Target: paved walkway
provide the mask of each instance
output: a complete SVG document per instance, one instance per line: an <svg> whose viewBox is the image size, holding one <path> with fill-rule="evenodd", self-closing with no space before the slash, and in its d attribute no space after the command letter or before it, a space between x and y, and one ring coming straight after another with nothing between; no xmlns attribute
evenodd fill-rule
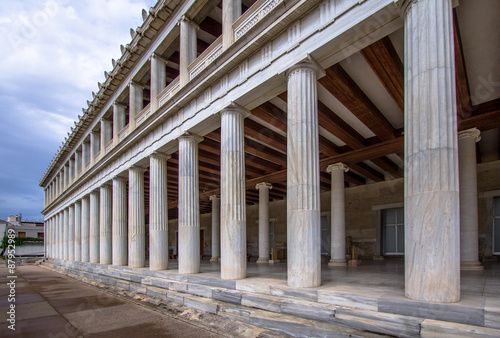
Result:
<svg viewBox="0 0 500 338"><path fill-rule="evenodd" d="M9 330L8 313L10 304L8 298L10 290L8 269L4 266L0 267L0 337L77 337L81 336L92 337L220 337L220 335L183 321L160 313L78 282L42 268L30 265L16 267L15 296L15 331Z"/></svg>

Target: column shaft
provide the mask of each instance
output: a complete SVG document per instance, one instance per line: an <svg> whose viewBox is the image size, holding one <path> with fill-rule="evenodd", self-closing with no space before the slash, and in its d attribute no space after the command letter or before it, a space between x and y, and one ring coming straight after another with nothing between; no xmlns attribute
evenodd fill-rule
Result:
<svg viewBox="0 0 500 338"><path fill-rule="evenodd" d="M68 260L72 261L75 260L74 254L75 236L75 220L74 209L74 205L70 205L68 209L68 240L67 244L68 248Z"/></svg>
<svg viewBox="0 0 500 338"><path fill-rule="evenodd" d="M230 280L246 278L247 257L246 248L246 211L245 178L244 127L244 123L245 113L238 108L226 108L221 113L221 278Z"/></svg>
<svg viewBox="0 0 500 338"><path fill-rule="evenodd" d="M227 49L234 41L234 33L232 25L241 15L241 0L224 0L223 3L222 13L223 39L223 49Z"/></svg>
<svg viewBox="0 0 500 338"><path fill-rule="evenodd" d="M129 197L128 242L128 266L134 268L140 268L145 266L145 228L144 193L144 168L132 167L129 170Z"/></svg>
<svg viewBox="0 0 500 338"><path fill-rule="evenodd" d="M99 245L100 247L99 238L99 217L100 213L99 209L99 191L94 191L90 193L90 224L89 241L90 259L90 263L99 263L100 259L99 254Z"/></svg>
<svg viewBox="0 0 500 338"><path fill-rule="evenodd" d="M82 205L81 210L81 262L90 262L90 244L89 240L90 234L90 209L89 196L84 196L81 201Z"/></svg>
<svg viewBox="0 0 500 338"><path fill-rule="evenodd" d="M119 132L125 127L126 119L126 114L125 109L127 108L123 105L115 102L113 106L113 144L116 145L119 143Z"/></svg>
<svg viewBox="0 0 500 338"><path fill-rule="evenodd" d="M64 216L64 212L60 212L59 215L59 228L58 232L59 236L58 240L59 248L58 253L59 251L58 258L60 259L64 259Z"/></svg>
<svg viewBox="0 0 500 338"><path fill-rule="evenodd" d="M184 85L190 80L189 77L188 66L196 59L197 55L197 28L191 21L184 17L180 21L180 63L179 67L180 77L180 86Z"/></svg>
<svg viewBox="0 0 500 338"><path fill-rule="evenodd" d="M256 187L259 191L259 253L259 257L256 263L269 263L270 249L270 241L269 199L269 191L272 187L272 185L268 183L259 183Z"/></svg>
<svg viewBox="0 0 500 338"><path fill-rule="evenodd" d="M81 229L81 222L82 218L81 207L81 201L77 201L74 205L74 217L75 221L74 222L75 226L74 233L74 260L77 261L81 261L82 257L81 252L82 254L81 237L82 232Z"/></svg>
<svg viewBox="0 0 500 338"><path fill-rule="evenodd" d="M220 197L216 195L213 195L209 197L212 202L212 253L211 262L218 262L220 259Z"/></svg>
<svg viewBox="0 0 500 338"><path fill-rule="evenodd" d="M178 265L179 273L184 274L188 274L199 273L200 263L200 229L199 206L198 158L198 146L199 138L192 135L179 137L179 200L178 204L179 212L178 220L179 224L179 250Z"/></svg>
<svg viewBox="0 0 500 338"><path fill-rule="evenodd" d="M127 207L128 209L127 200L127 180L123 178L117 177L113 179L113 189L112 210L113 214L112 223L112 236L113 240L112 245L112 263L116 266L123 266L128 264L128 232Z"/></svg>
<svg viewBox="0 0 500 338"><path fill-rule="evenodd" d="M100 227L99 225L100 258L99 260L100 264L112 264L112 189L110 185L103 185L100 189Z"/></svg>
<svg viewBox="0 0 500 338"><path fill-rule="evenodd" d="M65 208L63 212L63 258L64 260L68 260L69 256L69 212L68 208Z"/></svg>
<svg viewBox="0 0 500 338"><path fill-rule="evenodd" d="M345 228L345 207L344 184L344 173L349 169L342 163L338 163L331 165L327 168L327 172L331 172L331 259L328 264L330 266L346 266Z"/></svg>
<svg viewBox="0 0 500 338"><path fill-rule="evenodd" d="M317 70L309 64L299 64L290 69L287 73L288 82L287 155L287 224L288 252L287 258L288 272L288 285L296 287L315 287L321 284L320 184L319 175L319 139L317 101Z"/></svg>
<svg viewBox="0 0 500 338"><path fill-rule="evenodd" d="M455 69L452 2L448 0L405 1L405 184L405 295L414 300L434 302L457 302L460 298L459 204L459 193L455 77Z"/></svg>
<svg viewBox="0 0 500 338"><path fill-rule="evenodd" d="M158 101L157 97L160 92L165 88L166 84L166 63L160 58L156 55L154 53L151 57L151 99L150 97L151 107L152 111L155 111L158 107Z"/></svg>
<svg viewBox="0 0 500 338"><path fill-rule="evenodd" d="M129 127L131 132L134 128L135 130L136 124L135 117L140 113L143 108L143 86L135 83L131 82L129 86L130 93L129 94Z"/></svg>

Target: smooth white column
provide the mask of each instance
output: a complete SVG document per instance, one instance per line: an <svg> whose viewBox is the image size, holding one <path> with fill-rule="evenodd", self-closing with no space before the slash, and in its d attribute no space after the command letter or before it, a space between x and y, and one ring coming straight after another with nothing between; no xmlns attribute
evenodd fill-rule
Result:
<svg viewBox="0 0 500 338"><path fill-rule="evenodd" d="M119 132L125 127L126 119L126 107L123 105L116 102L113 105L113 144L116 145L119 143Z"/></svg>
<svg viewBox="0 0 500 338"><path fill-rule="evenodd" d="M74 260L76 261L80 261L82 260L81 251L81 218L81 201L77 201L74 205L74 225L75 223L74 232Z"/></svg>
<svg viewBox="0 0 500 338"><path fill-rule="evenodd" d="M67 238L68 238L67 244L68 248L68 260L73 261L74 259L74 247L75 231L75 227L74 220L75 222L74 213L74 205L72 205L68 207L68 234Z"/></svg>
<svg viewBox="0 0 500 338"><path fill-rule="evenodd" d="M90 235L90 207L89 196L84 196L81 201L82 205L81 209L81 262L90 262L90 243L89 239Z"/></svg>
<svg viewBox="0 0 500 338"><path fill-rule="evenodd" d="M456 108L454 43L453 26L452 0L420 0L418 1L405 1L403 10L405 30L405 202L405 295L414 300L433 302L455 302L460 300L460 244L459 229L460 225L459 200L458 156Z"/></svg>
<svg viewBox="0 0 500 338"><path fill-rule="evenodd" d="M330 266L346 266L345 228L345 207L344 184L344 173L350 169L345 164L341 163L336 163L328 166L326 171L331 174L331 259L328 264Z"/></svg>
<svg viewBox="0 0 500 338"><path fill-rule="evenodd" d="M484 268L478 260L479 253L478 220L478 204L477 181L476 152L476 143L481 140L480 131L476 128L472 128L458 133L459 153L459 172L460 194L460 248L461 270L483 270Z"/></svg>
<svg viewBox="0 0 500 338"><path fill-rule="evenodd" d="M100 138L100 131L92 131L90 136L91 136L90 148L91 148L90 154L91 158L90 159L90 163L93 164L95 163L95 157L99 154L101 149L100 146L101 139Z"/></svg>
<svg viewBox="0 0 500 338"><path fill-rule="evenodd" d="M220 197L217 195L210 196L210 201L212 201L212 223L211 221L212 227L212 256L209 262L218 262L220 259Z"/></svg>
<svg viewBox="0 0 500 338"><path fill-rule="evenodd" d="M58 258L62 260L63 258L64 260L64 212L60 212L59 215L59 228L58 233L59 235L58 240L59 250Z"/></svg>
<svg viewBox="0 0 500 338"><path fill-rule="evenodd" d="M68 260L69 256L69 212L68 208L65 208L63 212L63 257L61 257L65 260Z"/></svg>
<svg viewBox="0 0 500 338"><path fill-rule="evenodd" d="M168 268L168 212L167 189L167 161L170 157L170 155L155 153L150 156L150 205L149 209L150 213L149 232L149 248L150 270L164 270Z"/></svg>
<svg viewBox="0 0 500 338"><path fill-rule="evenodd" d="M180 87L184 86L190 80L189 77L188 66L196 59L197 55L197 31L198 27L194 23L184 16L179 20L180 30L180 63L179 67L180 77Z"/></svg>
<svg viewBox="0 0 500 338"><path fill-rule="evenodd" d="M154 112L158 107L158 101L157 97L160 92L166 87L166 62L162 58L157 55L153 53L151 56L151 89L150 96L151 108Z"/></svg>
<svg viewBox="0 0 500 338"><path fill-rule="evenodd" d="M136 124L135 117L140 113L143 108L143 93L144 89L142 85L130 81L129 88L129 127L131 132L134 128L135 130Z"/></svg>
<svg viewBox="0 0 500 338"><path fill-rule="evenodd" d="M83 142L82 145L82 173L87 169L88 165L90 163L91 153L90 148L90 143L88 142Z"/></svg>
<svg viewBox="0 0 500 338"><path fill-rule="evenodd" d="M179 197L178 207L179 243L178 269L180 274L188 274L199 273L200 265L200 228L199 205L198 155L198 143L202 139L194 135L184 135L179 138L179 166L178 173L179 181L178 185L179 189L178 193Z"/></svg>
<svg viewBox="0 0 500 338"><path fill-rule="evenodd" d="M100 148L101 154L104 154L106 149L106 144L111 140L113 136L112 121L107 120L103 118L101 120L101 131Z"/></svg>
<svg viewBox="0 0 500 338"><path fill-rule="evenodd" d="M113 215L112 220L112 263L116 266L124 266L128 264L128 230L127 207L128 209L127 200L127 178L115 177L113 180L113 188L112 211Z"/></svg>
<svg viewBox="0 0 500 338"><path fill-rule="evenodd" d="M100 263L99 250L100 246L99 233L99 218L100 214L99 201L99 190L90 193L90 222L89 243L90 259L90 263Z"/></svg>
<svg viewBox="0 0 500 338"><path fill-rule="evenodd" d="M222 29L223 37L223 49L227 49L234 41L234 37L233 24L241 15L241 11L242 7L241 4L241 0L226 0L221 4L223 5L222 10L222 23L223 31Z"/></svg>
<svg viewBox="0 0 500 338"><path fill-rule="evenodd" d="M287 265L288 271L288 285L296 287L315 287L321 285L321 253L320 202L319 137L317 103L317 69L309 63L301 63L287 71L288 86L287 151L287 227L288 249Z"/></svg>
<svg viewBox="0 0 500 338"><path fill-rule="evenodd" d="M99 230L100 237L99 235L100 250L99 248L100 259L99 260L100 264L112 264L112 188L108 183L100 187L100 207Z"/></svg>
<svg viewBox="0 0 500 338"><path fill-rule="evenodd" d="M269 190L272 189L272 185L269 183L263 182L256 185L256 189L259 190L259 245L259 257L256 263L269 263L270 251L270 244L269 239L270 235L269 220Z"/></svg>
<svg viewBox="0 0 500 338"><path fill-rule="evenodd" d="M246 278L247 257L246 248L246 207L245 184L245 163L244 140L244 120L246 113L241 109L234 107L224 109L221 113L221 214L221 278L230 280Z"/></svg>
<svg viewBox="0 0 500 338"><path fill-rule="evenodd" d="M145 226L144 193L144 175L145 169L140 167L131 167L129 170L129 202L128 235L128 266L134 268L141 268L145 266Z"/></svg>

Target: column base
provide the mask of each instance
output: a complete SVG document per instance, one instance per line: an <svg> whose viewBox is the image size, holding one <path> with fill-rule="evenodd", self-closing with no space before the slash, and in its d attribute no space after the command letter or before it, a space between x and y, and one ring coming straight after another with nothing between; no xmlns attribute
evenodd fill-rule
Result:
<svg viewBox="0 0 500 338"><path fill-rule="evenodd" d="M210 262L220 262L220 257L212 257L210 260Z"/></svg>
<svg viewBox="0 0 500 338"><path fill-rule="evenodd" d="M255 262L258 264L268 264L269 262L269 258L265 258L259 257L257 261Z"/></svg>
<svg viewBox="0 0 500 338"><path fill-rule="evenodd" d="M477 271L484 270L484 268L479 261L463 261L459 264L461 265L460 268L463 271Z"/></svg>
<svg viewBox="0 0 500 338"><path fill-rule="evenodd" d="M332 259L328 262L328 266L333 267L338 267L347 266L347 264L346 260L338 259Z"/></svg>

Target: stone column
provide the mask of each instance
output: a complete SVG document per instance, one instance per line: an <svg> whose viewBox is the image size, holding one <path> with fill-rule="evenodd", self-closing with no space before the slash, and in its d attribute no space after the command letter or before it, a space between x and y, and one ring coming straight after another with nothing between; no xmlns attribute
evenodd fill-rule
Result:
<svg viewBox="0 0 500 338"><path fill-rule="evenodd" d="M69 209L65 208L63 212L63 258L64 260L68 260L69 256Z"/></svg>
<svg viewBox="0 0 500 338"><path fill-rule="evenodd" d="M190 79L189 77L188 66L196 59L197 55L197 31L198 27L194 23L184 16L179 20L180 30L180 63L179 67L180 77L180 85L181 87L188 83Z"/></svg>
<svg viewBox="0 0 500 338"><path fill-rule="evenodd" d="M65 164L63 168L63 191L67 189L69 181L69 166L68 166Z"/></svg>
<svg viewBox="0 0 500 338"><path fill-rule="evenodd" d="M179 163L178 178L179 176L178 191L179 198L178 202L179 244L178 268L180 274L188 274L199 273L200 265L200 229L199 206L198 156L198 142L202 141L200 137L193 135L184 135L179 138Z"/></svg>
<svg viewBox="0 0 500 338"><path fill-rule="evenodd" d="M256 263L269 263L270 249L270 244L269 239L270 235L269 222L269 190L272 189L272 185L269 183L263 182L256 185L256 189L259 190L259 257Z"/></svg>
<svg viewBox="0 0 500 338"><path fill-rule="evenodd" d="M81 210L81 201L77 201L74 205L74 226L75 224L74 231L74 260L76 261L80 261L82 260L81 249L82 248L81 243L81 233L82 235L81 226L81 219L82 215Z"/></svg>
<svg viewBox="0 0 500 338"><path fill-rule="evenodd" d="M112 221L112 263L116 266L124 266L128 264L128 229L127 222L128 224L127 213L127 179L119 177L115 177L113 180L113 189L112 210L113 214Z"/></svg>
<svg viewBox="0 0 500 338"><path fill-rule="evenodd" d="M83 142L82 145L82 174L87 168L87 164L89 161L91 156L90 155L90 143L87 142Z"/></svg>
<svg viewBox="0 0 500 338"><path fill-rule="evenodd" d="M223 0L222 16L223 50L227 49L234 41L234 32L232 26L235 21L241 16L241 0Z"/></svg>
<svg viewBox="0 0 500 338"><path fill-rule="evenodd" d="M209 262L218 262L220 259L220 197L217 195L210 196L210 201L212 201L212 256Z"/></svg>
<svg viewBox="0 0 500 338"><path fill-rule="evenodd" d="M72 205L68 207L68 237L67 235L68 240L67 244L68 248L68 260L73 261L75 260L74 253L75 248L74 244L75 236L75 227L74 220L75 222L74 209L74 205Z"/></svg>
<svg viewBox="0 0 500 338"><path fill-rule="evenodd" d="M90 209L89 196L84 196L81 201L82 204L81 209L81 262L90 262L90 247L89 243L90 231Z"/></svg>
<svg viewBox="0 0 500 338"><path fill-rule="evenodd" d="M112 190L111 185L105 184L100 187L100 204L99 241L100 245L99 250L100 256L99 260L100 264L112 264Z"/></svg>
<svg viewBox="0 0 500 338"><path fill-rule="evenodd" d="M123 105L116 102L115 102L113 106L113 144L116 146L119 142L119 133L126 125L126 107Z"/></svg>
<svg viewBox="0 0 500 338"><path fill-rule="evenodd" d="M345 227L345 207L344 184L344 173L350 169L345 164L341 163L336 163L328 166L326 171L331 174L331 259L328 264L330 266L346 266Z"/></svg>
<svg viewBox="0 0 500 338"><path fill-rule="evenodd" d="M224 108L221 114L221 167L220 171L221 175L221 278L230 280L246 278L246 268L247 264L246 249L246 207L245 184L245 164L244 141L244 123L245 113L242 109L235 107Z"/></svg>
<svg viewBox="0 0 500 338"><path fill-rule="evenodd" d="M97 156L100 152L100 132L98 131L92 131L91 134L91 150L90 157L91 155L90 162L92 164L94 164L95 160L95 156Z"/></svg>
<svg viewBox="0 0 500 338"><path fill-rule="evenodd" d="M154 112L158 107L158 101L157 97L160 92L166 87L166 61L159 56L154 53L151 56L151 90L150 94L151 94L150 100L151 104L151 111Z"/></svg>
<svg viewBox="0 0 500 338"><path fill-rule="evenodd" d="M78 151L75 154L75 163L74 167L75 169L75 173L74 178L75 176L75 181L79 176L78 171L82 169L82 153Z"/></svg>
<svg viewBox="0 0 500 338"><path fill-rule="evenodd" d="M99 218L100 214L99 205L100 204L99 191L97 190L90 193L90 222L89 241L90 259L90 263L99 263L100 261L99 250L100 246L99 231Z"/></svg>
<svg viewBox="0 0 500 338"><path fill-rule="evenodd" d="M478 241L479 243L478 232L478 204L477 181L476 154L476 142L480 142L480 131L476 128L472 128L458 133L459 153L459 173L460 195L460 248L461 270L484 270L478 259L479 253Z"/></svg>
<svg viewBox="0 0 500 338"><path fill-rule="evenodd" d="M132 131L136 128L136 122L135 117L140 113L143 108L143 90L144 90L143 86L134 82L130 82L129 87L129 130Z"/></svg>
<svg viewBox="0 0 500 338"><path fill-rule="evenodd" d="M145 266L145 226L144 193L144 175L145 169L140 167L132 166L134 167L129 168L129 203L128 236L128 266L134 268L141 268Z"/></svg>
<svg viewBox="0 0 500 338"><path fill-rule="evenodd" d="M403 1L403 9L405 32L405 221L405 295L414 300L433 302L455 302L460 300L459 195L457 125L456 117L455 68L452 2L448 0L427 0L411 1Z"/></svg>
<svg viewBox="0 0 500 338"><path fill-rule="evenodd" d="M64 213L62 210L59 214L59 232L58 230L59 236L58 240L59 244L59 259L64 259L64 245L65 241L64 234Z"/></svg>
<svg viewBox="0 0 500 338"><path fill-rule="evenodd" d="M58 258L58 216L56 213L53 217L53 225L52 223L53 233L52 237L53 239L53 258L56 259Z"/></svg>
<svg viewBox="0 0 500 338"><path fill-rule="evenodd" d="M318 70L314 65L307 63L299 63L287 71L288 87L288 96L287 171L287 224L288 252L287 262L288 274L288 285L295 287L315 287L321 285L321 245L320 200L319 137L317 103L317 78Z"/></svg>
<svg viewBox="0 0 500 338"><path fill-rule="evenodd" d="M149 239L150 243L149 248L150 256L150 270L166 270L168 267L168 212L167 189L167 161L170 157L170 155L155 153L150 156L150 205L149 209L150 213L150 226L149 224L150 234Z"/></svg>
<svg viewBox="0 0 500 338"><path fill-rule="evenodd" d="M113 131L112 128L112 121L102 118L101 121L101 131L100 148L101 154L105 154L105 150L107 142L109 142L112 138Z"/></svg>

